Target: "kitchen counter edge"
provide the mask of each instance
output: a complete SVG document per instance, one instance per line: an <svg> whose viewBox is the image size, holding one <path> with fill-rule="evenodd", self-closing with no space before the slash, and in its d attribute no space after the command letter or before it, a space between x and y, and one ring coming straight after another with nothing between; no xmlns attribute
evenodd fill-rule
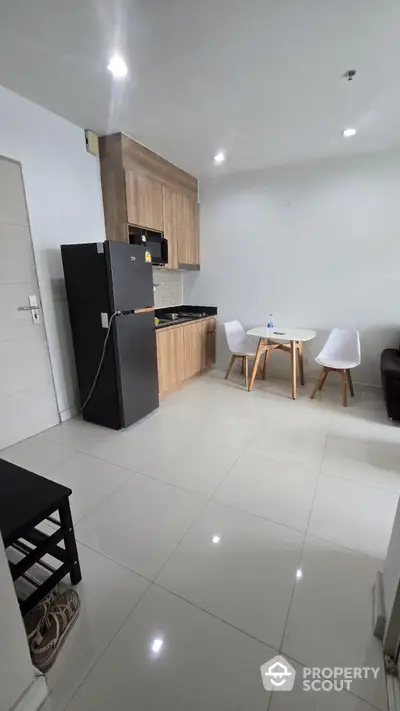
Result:
<svg viewBox="0 0 400 711"><path fill-rule="evenodd" d="M198 323L205 320L215 319L217 315L213 314L211 315L207 315L201 318L189 319L186 321L181 321L178 323L171 322L171 323L156 325L154 330L158 331L186 326L191 324Z"/></svg>

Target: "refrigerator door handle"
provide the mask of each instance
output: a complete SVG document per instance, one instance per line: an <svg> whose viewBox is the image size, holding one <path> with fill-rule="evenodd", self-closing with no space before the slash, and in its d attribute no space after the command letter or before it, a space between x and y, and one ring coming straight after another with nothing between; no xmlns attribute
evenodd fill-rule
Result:
<svg viewBox="0 0 400 711"><path fill-rule="evenodd" d="M151 312L154 312L154 307L146 307L148 308L135 309L134 312L135 314Z"/></svg>

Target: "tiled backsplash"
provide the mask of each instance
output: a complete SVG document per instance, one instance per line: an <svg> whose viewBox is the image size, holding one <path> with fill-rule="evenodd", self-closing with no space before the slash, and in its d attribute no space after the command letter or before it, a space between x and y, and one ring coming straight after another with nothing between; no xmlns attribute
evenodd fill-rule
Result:
<svg viewBox="0 0 400 711"><path fill-rule="evenodd" d="M154 292L154 297L155 307L158 308L181 305L183 302L183 276L181 271L162 268L153 267L153 281L154 285L159 285Z"/></svg>

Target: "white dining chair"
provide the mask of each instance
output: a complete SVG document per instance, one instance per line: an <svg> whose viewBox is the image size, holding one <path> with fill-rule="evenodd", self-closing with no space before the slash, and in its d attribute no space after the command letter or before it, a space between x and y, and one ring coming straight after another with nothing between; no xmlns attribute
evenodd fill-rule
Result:
<svg viewBox="0 0 400 711"><path fill-rule="evenodd" d="M318 364L322 366L322 371L315 387L310 397L314 399L318 391L322 389L329 372L334 371L339 372L341 376L342 402L343 406L347 406L347 383L348 383L351 396L355 397L351 374L350 370L360 364L361 360L361 356L359 332L356 330L347 330L338 328L334 328L331 332L319 355L315 359Z"/></svg>
<svg viewBox="0 0 400 711"><path fill-rule="evenodd" d="M226 380L229 376L236 358L242 358L242 373L245 372L245 381L246 389L248 386L248 361L249 357L255 357L256 353L256 348L255 344L251 338L247 336L241 324L238 320L223 323L224 324L227 342L231 355L226 372L225 378Z"/></svg>

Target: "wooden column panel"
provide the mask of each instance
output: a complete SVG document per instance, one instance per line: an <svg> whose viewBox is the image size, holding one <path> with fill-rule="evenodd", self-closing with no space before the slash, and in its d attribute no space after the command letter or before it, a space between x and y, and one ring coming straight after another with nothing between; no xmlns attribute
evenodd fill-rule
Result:
<svg viewBox="0 0 400 711"><path fill-rule="evenodd" d="M178 269L178 243L180 227L180 210L179 193L175 190L163 184L162 188L163 208L164 230L164 235L168 242L168 268L173 269Z"/></svg>

